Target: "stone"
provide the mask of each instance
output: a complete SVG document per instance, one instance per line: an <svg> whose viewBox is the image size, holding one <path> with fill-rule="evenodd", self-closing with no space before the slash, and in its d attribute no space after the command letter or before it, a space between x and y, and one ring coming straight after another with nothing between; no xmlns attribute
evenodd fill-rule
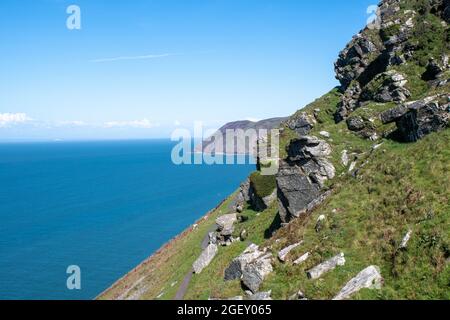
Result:
<svg viewBox="0 0 450 320"><path fill-rule="evenodd" d="M352 117L347 119L347 126L350 131L360 131L364 129L366 125L365 124L364 120L361 117L357 116L356 117Z"/></svg>
<svg viewBox="0 0 450 320"><path fill-rule="evenodd" d="M287 257L291 251L299 246L304 242L302 241L297 243L296 243L289 246L281 250L278 254L278 258L281 262L285 262L287 259Z"/></svg>
<svg viewBox="0 0 450 320"><path fill-rule="evenodd" d="M326 216L324 215L320 215L317 220L316 223L315 227L315 231L318 233L322 230L325 224L326 220Z"/></svg>
<svg viewBox="0 0 450 320"><path fill-rule="evenodd" d="M261 285L264 280L273 270L271 262L271 253L266 255L258 258L254 261L246 265L243 270L242 277L242 282L248 289L254 293L257 293Z"/></svg>
<svg viewBox="0 0 450 320"><path fill-rule="evenodd" d="M218 240L217 239L217 233L215 232L210 232L209 234L208 232L209 244L217 244Z"/></svg>
<svg viewBox="0 0 450 320"><path fill-rule="evenodd" d="M331 136L329 132L325 131L320 131L319 134L324 137L326 138L330 138Z"/></svg>
<svg viewBox="0 0 450 320"><path fill-rule="evenodd" d="M297 115L293 117L289 120L287 122L287 126L292 130L296 131L299 136L301 136L308 135L313 128L314 124L312 120L307 114L303 112L299 115Z"/></svg>
<svg viewBox="0 0 450 320"><path fill-rule="evenodd" d="M246 229L243 229L240 234L240 239L241 241L245 241L248 237L248 233Z"/></svg>
<svg viewBox="0 0 450 320"><path fill-rule="evenodd" d="M305 294L304 295L303 291L299 290L299 291L291 296L289 300L307 300Z"/></svg>
<svg viewBox="0 0 450 320"><path fill-rule="evenodd" d="M221 216L215 220L218 227L218 230L222 236L231 236L234 230L234 223L237 222L237 215L238 214L234 213L232 214L228 214Z"/></svg>
<svg viewBox="0 0 450 320"><path fill-rule="evenodd" d="M264 301L272 300L271 295L271 291L267 291L269 292L260 292L253 294L248 297L248 300L258 301L259 300Z"/></svg>
<svg viewBox="0 0 450 320"><path fill-rule="evenodd" d="M344 287L332 300L344 300L350 298L352 295L365 288L370 289L380 289L384 281L380 273L379 267L375 266L370 266L363 270L355 277L348 282Z"/></svg>
<svg viewBox="0 0 450 320"><path fill-rule="evenodd" d="M388 110L381 113L380 118L383 124L386 124L394 122L408 112L408 108L404 105L400 105L398 106Z"/></svg>
<svg viewBox="0 0 450 320"><path fill-rule="evenodd" d="M340 253L340 254L326 261L307 271L307 275L309 279L317 279L321 277L324 274L334 269L338 266L341 266L345 265L345 260L344 253Z"/></svg>
<svg viewBox="0 0 450 320"><path fill-rule="evenodd" d="M450 120L449 104L440 104L436 102L430 102L424 106L414 109L410 107L408 112L399 119L396 122L400 139L406 142L414 142L433 132L441 131L448 127Z"/></svg>
<svg viewBox="0 0 450 320"><path fill-rule="evenodd" d="M243 273L244 268L247 264L252 262L261 256L265 254L266 250L260 251L258 245L252 244L245 249L243 253L233 260L230 265L225 271L224 280L229 281L237 279L240 279Z"/></svg>
<svg viewBox="0 0 450 320"><path fill-rule="evenodd" d="M280 162L280 169L277 175L277 181L279 209L280 216L283 222L288 222L293 218L297 218L306 213L306 209L310 203L320 196L320 185L312 180L307 176L305 175L300 166L292 165L286 162Z"/></svg>
<svg viewBox="0 0 450 320"><path fill-rule="evenodd" d="M341 154L341 164L345 167L347 167L349 163L350 160L349 159L348 151L347 150L343 150Z"/></svg>
<svg viewBox="0 0 450 320"><path fill-rule="evenodd" d="M295 161L300 160L316 158L321 158L329 156L331 153L331 147L328 143L313 136L304 136L297 139L292 140L288 147L288 154L291 161Z"/></svg>
<svg viewBox="0 0 450 320"><path fill-rule="evenodd" d="M411 236L413 231L411 230L409 230L403 238L402 240L399 248L402 249L406 249L409 241L410 241Z"/></svg>
<svg viewBox="0 0 450 320"><path fill-rule="evenodd" d="M310 252L308 252L304 254L297 259L295 260L293 264L295 265L299 265L306 261L310 256Z"/></svg>
<svg viewBox="0 0 450 320"><path fill-rule="evenodd" d="M213 244L209 244L203 251L200 256L194 263L193 265L194 273L198 274L202 272L202 270L208 266L211 262L217 253L218 249L217 245Z"/></svg>

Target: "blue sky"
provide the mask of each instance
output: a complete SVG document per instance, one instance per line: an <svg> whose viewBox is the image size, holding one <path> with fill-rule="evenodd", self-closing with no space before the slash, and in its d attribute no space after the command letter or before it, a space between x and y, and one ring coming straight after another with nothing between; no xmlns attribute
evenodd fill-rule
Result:
<svg viewBox="0 0 450 320"><path fill-rule="evenodd" d="M226 122L243 119L259 119L289 115L337 85L334 75L333 64L339 52L356 32L363 28L369 16L366 11L369 6L378 3L374 0L131 0L1 0L0 5L0 139L87 139L152 138L168 137L176 126L191 127L194 121L203 121L207 126L217 127ZM81 30L66 29L67 7L72 4L78 5L81 10Z"/></svg>

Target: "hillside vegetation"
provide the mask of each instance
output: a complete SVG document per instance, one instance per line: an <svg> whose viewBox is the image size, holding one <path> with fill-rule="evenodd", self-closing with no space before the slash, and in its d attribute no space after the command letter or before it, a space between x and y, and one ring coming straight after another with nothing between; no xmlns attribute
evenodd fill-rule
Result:
<svg viewBox="0 0 450 320"><path fill-rule="evenodd" d="M381 286L366 285L345 298L358 299L450 299L450 127L450 51L449 38L450 0L383 0L380 5L380 28L376 30L366 28L354 38L340 54L335 69L341 85L294 114L281 124L280 147L280 172L275 176L264 176L259 172L253 173L247 183L195 227L176 239L153 258L120 281L99 298L174 299L185 277L191 273L192 265L202 252L202 240L209 239L210 246L217 246L217 252L201 272L193 274L183 293L184 299L251 299L254 293L266 293L273 299L333 299L351 279L371 265L379 271ZM271 256L270 263L256 259L253 269L241 268L261 278L257 289L250 293L245 274L227 281L225 276L233 260L240 256L251 244L257 244L264 254ZM317 278L308 276L308 271L340 253L345 256L345 261ZM217 242L225 233L220 229L208 236L215 228L215 219L230 212L238 218L223 242ZM276 200L266 198L263 212L254 203L276 191ZM279 252L294 244L285 257L279 258ZM300 257L308 257L298 263L292 263Z"/></svg>

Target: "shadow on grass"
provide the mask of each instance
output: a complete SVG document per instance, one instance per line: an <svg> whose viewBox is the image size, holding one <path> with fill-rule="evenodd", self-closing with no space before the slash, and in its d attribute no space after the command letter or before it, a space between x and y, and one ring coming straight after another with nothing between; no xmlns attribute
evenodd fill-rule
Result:
<svg viewBox="0 0 450 320"><path fill-rule="evenodd" d="M264 234L264 238L266 239L270 239L275 231L276 231L281 228L282 221L281 220L279 213L277 213L273 221L269 227L269 228L265 230Z"/></svg>

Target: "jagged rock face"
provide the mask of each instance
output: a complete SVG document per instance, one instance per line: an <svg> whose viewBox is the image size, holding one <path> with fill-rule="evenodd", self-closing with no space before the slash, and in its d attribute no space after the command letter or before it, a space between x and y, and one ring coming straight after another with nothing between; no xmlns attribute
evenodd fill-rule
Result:
<svg viewBox="0 0 450 320"><path fill-rule="evenodd" d="M315 137L309 137L307 136L292 140L288 148L288 160L280 162L280 167L277 176L277 187L280 216L283 222L288 222L293 218L297 218L306 213L321 195L323 191L322 189L326 180L334 178L335 174L335 169L333 165L327 158L331 153L331 148L328 143Z"/></svg>
<svg viewBox="0 0 450 320"><path fill-rule="evenodd" d="M390 123L395 121L397 126L397 134L399 139L406 142L414 142L422 138L429 133L442 130L449 126L450 120L450 99L448 95L442 95L444 96L431 97L418 101L398 106L381 114L380 118L385 124Z"/></svg>
<svg viewBox="0 0 450 320"><path fill-rule="evenodd" d="M292 118L287 121L287 125L290 129L295 131L299 135L301 136L308 135L313 128L314 126L314 122L306 113L302 113L301 115Z"/></svg>
<svg viewBox="0 0 450 320"><path fill-rule="evenodd" d="M341 83L343 90L347 89L353 80L358 78L365 70L369 64L369 55L379 52L379 48L377 48L375 44L370 41L370 39L363 34L358 34L353 39L339 55L339 57L335 65L336 77Z"/></svg>
<svg viewBox="0 0 450 320"><path fill-rule="evenodd" d="M279 208L279 212L282 222L288 222L293 218L297 218L305 212L307 205L320 195L320 187L318 183L314 183L308 176L306 176L300 167L294 164L292 165L287 162L281 162L279 172L277 178Z"/></svg>
<svg viewBox="0 0 450 320"><path fill-rule="evenodd" d="M408 81L404 75L389 69L407 62L411 59L418 48L413 42L409 41L414 33L419 13L413 10L402 10L401 5L406 0L383 0L379 6L379 20L377 20L377 29L366 28L353 38L346 48L341 52L335 65L336 77L341 82L342 100L335 114L335 121L340 122L349 117L352 112L368 101L373 101L382 103L391 102L403 102L410 98L411 94L406 85ZM434 81L432 85L438 87L447 84L450 80L442 78L448 68L448 57L444 55L436 61L431 61L423 78L429 81ZM429 5L432 13L448 22L450 10L449 0L430 0Z"/></svg>
<svg viewBox="0 0 450 320"><path fill-rule="evenodd" d="M400 102L406 101L411 95L409 91L405 87L407 80L405 76L391 69L390 71L382 73L377 76L366 86L361 95L360 100L363 101L373 100L377 102L383 103L395 101Z"/></svg>

